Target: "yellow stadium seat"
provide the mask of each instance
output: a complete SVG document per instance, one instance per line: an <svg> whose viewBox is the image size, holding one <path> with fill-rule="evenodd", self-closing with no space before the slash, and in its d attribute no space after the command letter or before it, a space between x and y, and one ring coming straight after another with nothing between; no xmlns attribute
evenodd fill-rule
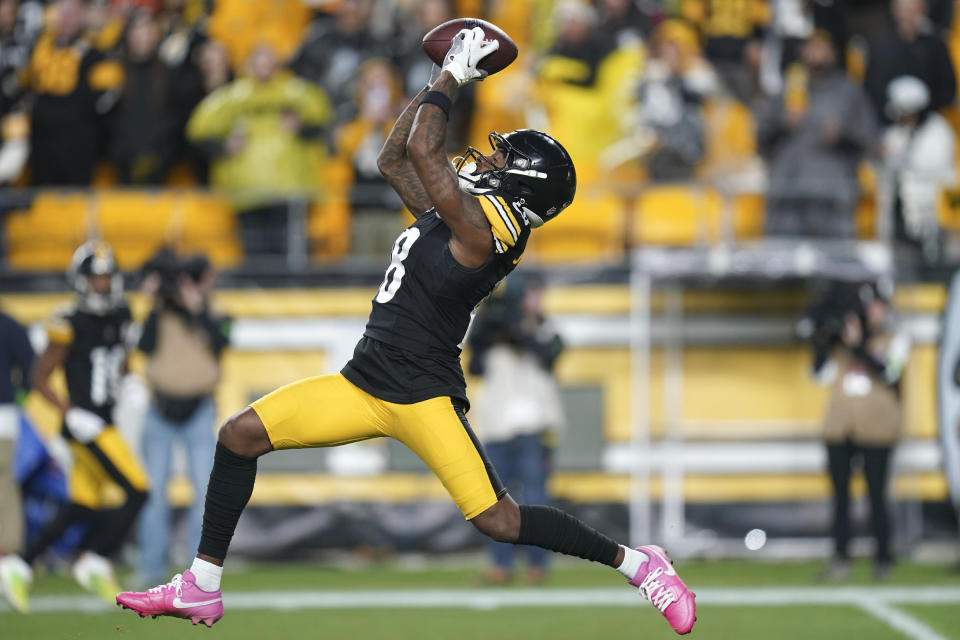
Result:
<svg viewBox="0 0 960 640"><path fill-rule="evenodd" d="M937 213L940 226L947 230L955 232L960 232L960 189L947 189L941 191L938 202Z"/></svg>
<svg viewBox="0 0 960 640"><path fill-rule="evenodd" d="M76 194L51 192L38 194L28 210L12 212L5 221L8 250L8 261L11 268L23 270L63 270L67 268L73 252L90 234L91 203L85 194Z"/></svg>
<svg viewBox="0 0 960 640"><path fill-rule="evenodd" d="M633 214L634 218L632 239L635 244L687 245L717 240L719 233L723 203L719 193L709 188L699 188L683 185L652 186L637 198Z"/></svg>
<svg viewBox="0 0 960 640"><path fill-rule="evenodd" d="M706 147L705 156L698 170L700 175L708 175L733 171L747 162L756 155L756 140L754 123L751 112L742 104L732 99L714 98L706 101L703 106L706 136Z"/></svg>
<svg viewBox="0 0 960 640"><path fill-rule="evenodd" d="M172 197L166 192L114 191L100 190L94 193L96 223L104 240L111 244L119 267L123 270L137 269L162 245L169 242L170 223L172 212Z"/></svg>
<svg viewBox="0 0 960 640"><path fill-rule="evenodd" d="M218 269L238 264L243 253L238 237L235 212L227 200L219 194L187 191L177 194L175 202L176 226L179 233L178 247L185 253L204 253Z"/></svg>
<svg viewBox="0 0 960 640"><path fill-rule="evenodd" d="M622 200L611 194L586 192L577 196L569 208L547 224L531 233L526 253L534 260L544 262L555 262L614 258L620 255L624 245L623 233L624 205Z"/></svg>
<svg viewBox="0 0 960 640"><path fill-rule="evenodd" d="M307 233L311 257L317 260L324 260L344 256L349 249L350 239L350 210L346 198L332 195L327 199L313 203L308 210L307 227Z"/></svg>
<svg viewBox="0 0 960 640"><path fill-rule="evenodd" d="M731 198L732 212L733 236L739 240L761 238L764 234L765 214L765 199L763 195L758 193L745 193L736 195Z"/></svg>
<svg viewBox="0 0 960 640"><path fill-rule="evenodd" d="M877 213L876 188L877 177L875 172L869 164L863 162L858 169L858 179L861 192L855 215L855 228L858 237L862 239L870 239L876 236Z"/></svg>

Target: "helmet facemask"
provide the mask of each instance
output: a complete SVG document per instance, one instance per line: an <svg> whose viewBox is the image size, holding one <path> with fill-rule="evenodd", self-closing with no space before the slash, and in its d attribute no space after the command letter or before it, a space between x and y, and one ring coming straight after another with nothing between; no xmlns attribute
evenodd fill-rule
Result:
<svg viewBox="0 0 960 640"><path fill-rule="evenodd" d="M494 194L503 196L517 203L517 208L521 211L531 227L540 227L543 223L542 217L525 206L524 189L515 179L522 176L531 179L546 179L546 174L530 169L533 163L531 157L517 149L498 132L490 132L489 141L494 152L499 151L504 154L504 162L502 166L477 173L481 161L490 162L477 148L469 146L463 154L454 160L454 165L457 172L461 190L473 195Z"/></svg>
<svg viewBox="0 0 960 640"><path fill-rule="evenodd" d="M79 248L74 254L68 273L68 280L78 294L78 307L84 311L102 316L123 303L123 281L110 250L105 244L89 242ZM98 292L93 288L92 277L105 275L110 277L110 286L107 292Z"/></svg>

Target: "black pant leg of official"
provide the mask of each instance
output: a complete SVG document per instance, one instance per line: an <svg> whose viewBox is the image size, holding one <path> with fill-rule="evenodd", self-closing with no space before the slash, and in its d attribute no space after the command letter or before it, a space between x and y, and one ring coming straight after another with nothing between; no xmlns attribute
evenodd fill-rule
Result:
<svg viewBox="0 0 960 640"><path fill-rule="evenodd" d="M843 559L849 559L850 521L849 512L851 463L854 451L853 445L849 440L842 443L827 443L828 468L833 490L833 513L832 532L835 548L835 557Z"/></svg>
<svg viewBox="0 0 960 640"><path fill-rule="evenodd" d="M892 447L860 447L863 453L864 468L871 510L871 520L873 532L876 541L875 558L878 563L889 563L892 559L890 547L891 528L890 523L889 510L886 497L889 480L890 460Z"/></svg>

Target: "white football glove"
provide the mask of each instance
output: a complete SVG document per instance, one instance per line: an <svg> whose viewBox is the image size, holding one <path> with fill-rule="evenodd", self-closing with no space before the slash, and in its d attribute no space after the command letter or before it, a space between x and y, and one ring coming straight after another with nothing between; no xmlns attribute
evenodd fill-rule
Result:
<svg viewBox="0 0 960 640"><path fill-rule="evenodd" d="M81 408L73 407L66 412L64 420L67 429L73 438L84 445L94 441L99 434L105 429L106 425L105 421L97 415L87 410Z"/></svg>
<svg viewBox="0 0 960 640"><path fill-rule="evenodd" d="M459 87L484 77L489 73L483 70L477 69L477 64L485 57L499 48L499 41L493 40L484 44L484 30L479 26L472 29L463 29L452 39L450 48L445 56L442 70L450 72L457 81Z"/></svg>

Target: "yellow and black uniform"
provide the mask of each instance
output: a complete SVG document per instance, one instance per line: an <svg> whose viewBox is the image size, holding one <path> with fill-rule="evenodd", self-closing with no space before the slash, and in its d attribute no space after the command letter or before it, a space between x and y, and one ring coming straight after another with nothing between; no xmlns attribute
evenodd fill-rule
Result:
<svg viewBox="0 0 960 640"><path fill-rule="evenodd" d="M48 327L48 339L53 343L66 346L69 350L63 364L70 405L97 415L105 424L99 432L75 433L65 423L62 432L71 449L73 464L68 473L68 503L28 549L25 559L30 563L69 526L77 521L86 521L90 528L80 546L106 556L113 552L128 532L146 499L148 479L139 462L111 422L120 383L128 357L125 336L131 320L130 310L124 305L102 314L90 313L73 307L56 314ZM106 509L101 500L104 488L110 483L117 484L125 493L125 503L118 508Z"/></svg>
<svg viewBox="0 0 960 640"><path fill-rule="evenodd" d="M106 104L102 99L107 92L117 90L123 82L122 67L92 46L82 36L71 40L61 40L49 32L39 38L22 79L35 96L31 116L31 168L33 183L40 185L90 185L98 156L100 132L99 120Z"/></svg>
<svg viewBox="0 0 960 640"><path fill-rule="evenodd" d="M101 490L105 483L112 481L126 490L145 491L148 485L147 478L140 465L112 424L112 416L127 358L128 347L125 343L125 336L131 321L129 307L122 306L102 315L90 313L73 308L57 315L47 328L49 341L70 347L63 365L70 404L96 414L107 424L106 428L90 442L81 442L64 425L63 434L70 444L74 459L74 465L70 472L68 488L71 501L92 509L99 508Z"/></svg>
<svg viewBox="0 0 960 640"><path fill-rule="evenodd" d="M474 310L500 280L513 270L525 247L529 229L499 198L484 203L489 218L495 216L494 239L496 250L480 268L467 268L458 263L449 250L450 230L433 209L427 212L397 238L386 275L373 301L368 324L352 358L339 374L307 379L282 388L253 403L275 449L330 446L384 436L395 437L413 450L438 477L468 520L495 504L505 490L463 415L468 406L460 360L461 344Z"/></svg>

